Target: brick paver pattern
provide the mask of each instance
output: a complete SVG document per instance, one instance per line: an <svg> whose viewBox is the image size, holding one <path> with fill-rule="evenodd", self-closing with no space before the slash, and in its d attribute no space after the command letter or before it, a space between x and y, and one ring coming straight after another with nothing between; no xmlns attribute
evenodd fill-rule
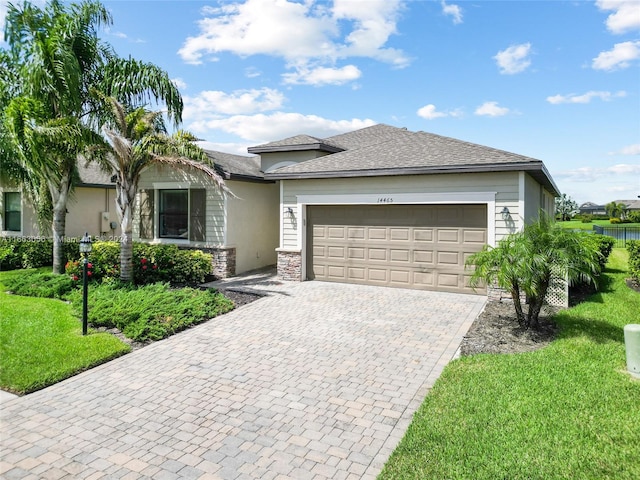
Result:
<svg viewBox="0 0 640 480"><path fill-rule="evenodd" d="M38 392L4 401L1 407L0 477L44 479L286 479L374 479L404 433L421 401L457 349L462 338L483 307L486 297L315 282L287 283L273 294L160 342L151 345Z"/></svg>

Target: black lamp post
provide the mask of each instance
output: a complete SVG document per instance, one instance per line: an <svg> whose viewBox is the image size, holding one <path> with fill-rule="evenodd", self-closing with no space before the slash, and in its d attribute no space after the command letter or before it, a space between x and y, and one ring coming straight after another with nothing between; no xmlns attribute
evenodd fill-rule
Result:
<svg viewBox="0 0 640 480"><path fill-rule="evenodd" d="M82 325L82 334L87 335L87 314L88 292L88 256L92 249L92 243L91 238L86 232L85 234L79 243L79 248L80 252L83 256L83 302Z"/></svg>

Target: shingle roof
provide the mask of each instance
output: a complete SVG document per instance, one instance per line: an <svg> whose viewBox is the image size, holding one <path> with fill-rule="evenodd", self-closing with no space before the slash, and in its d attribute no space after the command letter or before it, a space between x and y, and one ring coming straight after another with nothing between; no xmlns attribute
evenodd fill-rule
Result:
<svg viewBox="0 0 640 480"><path fill-rule="evenodd" d="M381 124L327 139L343 146L346 150L277 169L266 174L264 178L279 179L344 177L444 173L519 170L527 171L555 193L559 192L541 160L451 138L424 132L412 132L404 129Z"/></svg>
<svg viewBox="0 0 640 480"><path fill-rule="evenodd" d="M80 177L80 182L79 186L102 186L115 187L115 183L111 181L112 172L106 172L96 163L91 163L87 164L83 161L78 161L78 169Z"/></svg>
<svg viewBox="0 0 640 480"><path fill-rule="evenodd" d="M291 137L248 148L248 153L263 153L298 150L318 150L333 153L344 149L329 139L322 139L308 135L298 135Z"/></svg>
<svg viewBox="0 0 640 480"><path fill-rule="evenodd" d="M264 179L264 175L260 170L260 158L237 155L217 151L205 150L206 154L214 163L218 172L224 175L225 179L232 179L235 177L240 177L256 179Z"/></svg>

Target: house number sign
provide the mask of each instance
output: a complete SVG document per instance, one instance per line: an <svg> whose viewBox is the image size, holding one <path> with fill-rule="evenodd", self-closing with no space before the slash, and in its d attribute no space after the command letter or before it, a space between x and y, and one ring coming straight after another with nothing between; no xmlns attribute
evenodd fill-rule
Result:
<svg viewBox="0 0 640 480"><path fill-rule="evenodd" d="M377 199L377 203L393 203L394 201L392 197L380 197Z"/></svg>

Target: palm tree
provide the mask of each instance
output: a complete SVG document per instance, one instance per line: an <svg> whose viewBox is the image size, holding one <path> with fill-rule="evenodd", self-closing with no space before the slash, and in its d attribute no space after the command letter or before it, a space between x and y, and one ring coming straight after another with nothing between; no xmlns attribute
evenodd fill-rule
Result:
<svg viewBox="0 0 640 480"><path fill-rule="evenodd" d="M78 177L77 166L78 160L99 153L102 140L99 130L105 113L91 91L96 90L132 103L150 100L167 105L167 115L177 124L181 121L183 103L178 90L165 72L155 65L117 57L111 47L98 38L97 30L100 26L112 24L111 15L100 2L92 0L66 6L58 0L53 0L42 9L25 2L20 8L9 4L6 20L5 36L10 50L3 54L4 62L10 65L13 76L5 75L5 82L12 82L5 90L10 94L2 116L11 127L0 133L6 138L1 142L10 145L21 169L47 187L49 198L52 204L53 272L63 273L64 266L62 244L65 234L66 207L69 195Z"/></svg>
<svg viewBox="0 0 640 480"><path fill-rule="evenodd" d="M116 174L116 206L121 225L120 279L125 282L131 281L133 275L132 210L136 195L141 171L153 164L167 164L174 167L195 169L208 176L221 191L231 194L222 177L217 174L203 150L193 143L196 137L180 131L171 136L167 135L161 112L154 112L141 107L128 109L113 97L99 96L110 109L111 114L103 127L103 131L107 138L111 148L111 153L103 158L103 165Z"/></svg>
<svg viewBox="0 0 640 480"><path fill-rule="evenodd" d="M482 283L495 284L511 293L518 321L524 328L537 327L540 312L550 285L554 277L566 279L571 284L578 281L586 281L595 283L599 268L599 252L586 234L565 229L557 225L545 214L541 212L537 221L526 226L522 232L510 235L499 242L495 248L487 247L469 257L465 264L476 267L469 281L474 288ZM522 293L526 296L529 309L525 312L521 302Z"/></svg>

